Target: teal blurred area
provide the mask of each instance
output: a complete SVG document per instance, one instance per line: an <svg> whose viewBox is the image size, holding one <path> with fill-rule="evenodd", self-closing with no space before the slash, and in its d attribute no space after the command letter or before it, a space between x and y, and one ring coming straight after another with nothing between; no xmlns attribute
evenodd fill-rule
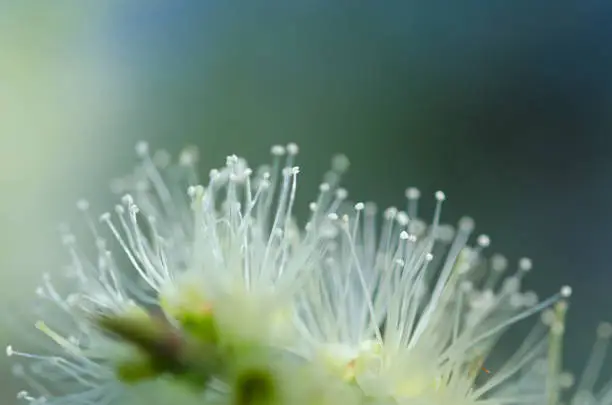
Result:
<svg viewBox="0 0 612 405"><path fill-rule="evenodd" d="M223 164L228 153L244 154L253 165L266 162L271 144L296 142L301 146L299 215L303 215L334 153L348 153L353 165L345 182L354 200L373 200L383 206L404 204L403 191L407 186L421 186L426 196L441 188L449 195L443 219L453 223L466 213L475 217L480 231L491 234L494 249L516 260L523 255L534 258L535 268L527 283L542 296L553 294L562 283L574 285L575 295L568 336L575 351L568 352L569 364L580 366L598 320L612 318L609 242L612 238L611 193L606 185L612 172L611 110L612 104L612 7L604 1L422 2L310 1L286 2L271 0L248 2L150 0L126 2L112 1L0 2L0 10L0 220L2 304L18 309L29 300L42 271L57 272L66 258L55 229L60 221L81 222L73 203L82 196L91 200L95 213L107 210L114 201L108 191L109 180L128 171L134 157L133 146L139 138L176 153L187 143L199 146L203 172ZM432 208L433 198L423 204L423 216Z"/></svg>

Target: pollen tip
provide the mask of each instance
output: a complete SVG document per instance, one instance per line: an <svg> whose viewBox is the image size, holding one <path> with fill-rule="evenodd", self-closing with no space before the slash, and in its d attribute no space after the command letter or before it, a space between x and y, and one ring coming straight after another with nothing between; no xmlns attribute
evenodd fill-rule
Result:
<svg viewBox="0 0 612 405"><path fill-rule="evenodd" d="M183 166L188 166L192 165L196 163L198 159L198 150L196 147L192 146L184 149L180 154L179 159L179 163Z"/></svg>
<svg viewBox="0 0 612 405"><path fill-rule="evenodd" d="M336 190L336 198L338 198L340 200L345 200L348 196L348 191L344 188L339 188L337 189Z"/></svg>
<svg viewBox="0 0 612 405"><path fill-rule="evenodd" d="M410 187L405 190L405 196L410 200L416 200L420 198L421 194L420 190L418 188L414 187Z"/></svg>
<svg viewBox="0 0 612 405"><path fill-rule="evenodd" d="M332 170L336 172L337 173L343 173L348 170L348 169L350 165L350 161L346 155L342 154L336 154L332 159Z"/></svg>
<svg viewBox="0 0 612 405"><path fill-rule="evenodd" d="M149 144L145 141L140 141L136 143L135 150L137 154L137 155L142 157L147 155L149 152Z"/></svg>
<svg viewBox="0 0 612 405"><path fill-rule="evenodd" d="M293 155L294 156L298 154L299 152L299 146L295 143L290 143L286 145L286 150L289 155Z"/></svg>
<svg viewBox="0 0 612 405"><path fill-rule="evenodd" d="M407 226L409 224L410 220L410 219L407 213L403 211L399 211L397 214L396 219L397 223L403 227Z"/></svg>
<svg viewBox="0 0 612 405"><path fill-rule="evenodd" d="M79 199L76 204L77 209L81 211L87 211L89 208L89 202L85 199Z"/></svg>
<svg viewBox="0 0 612 405"><path fill-rule="evenodd" d="M446 200L446 196L444 192L442 191L436 191L435 193L435 197L438 202L441 202Z"/></svg>
<svg viewBox="0 0 612 405"><path fill-rule="evenodd" d="M458 228L463 232L470 232L474 229L475 225L475 223L474 219L468 216L465 216L460 219L458 224Z"/></svg>
<svg viewBox="0 0 612 405"><path fill-rule="evenodd" d="M153 162L157 168L163 169L165 168L170 164L171 160L171 156L167 151L162 149L163 150L158 150L154 153L153 158Z"/></svg>
<svg viewBox="0 0 612 405"><path fill-rule="evenodd" d="M123 204L128 205L128 206L133 204L134 202L134 200L131 194L126 194L122 196L121 200Z"/></svg>
<svg viewBox="0 0 612 405"><path fill-rule="evenodd" d="M603 322L598 325L597 332L597 336L600 338L604 339L608 339L612 338L612 323L608 322Z"/></svg>
<svg viewBox="0 0 612 405"><path fill-rule="evenodd" d="M519 262L518 267L519 265L519 270L526 272L530 271L532 269L533 265L533 263L531 259L526 257L524 257L520 259ZM571 288L570 291L571 293Z"/></svg>
<svg viewBox="0 0 612 405"><path fill-rule="evenodd" d="M490 246L491 241L489 236L485 234L482 234L478 236L477 241L478 245L484 248Z"/></svg>
<svg viewBox="0 0 612 405"><path fill-rule="evenodd" d="M568 285L566 285L561 288L560 293L563 298L567 298L571 296L572 292L572 288Z"/></svg>
<svg viewBox="0 0 612 405"><path fill-rule="evenodd" d="M271 154L275 156L280 156L284 155L286 150L284 149L286 148L281 145L275 145L271 147Z"/></svg>

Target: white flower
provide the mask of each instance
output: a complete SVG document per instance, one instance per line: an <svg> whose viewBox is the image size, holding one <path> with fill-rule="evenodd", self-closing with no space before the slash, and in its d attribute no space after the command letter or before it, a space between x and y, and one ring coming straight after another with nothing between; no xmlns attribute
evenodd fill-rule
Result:
<svg viewBox="0 0 612 405"><path fill-rule="evenodd" d="M122 395L126 387L116 376L115 366L131 352L110 338L91 322L91 315L123 314L128 311L161 310L170 322L195 334L201 333L201 323L213 312L219 340L225 344L235 342L281 347L293 345L295 337L293 322L294 295L319 262L327 237L319 226L300 231L291 216L295 199L298 168L293 165L298 149L294 144L272 147L274 159L271 167L262 167L255 175L242 158L229 156L224 167L210 172L209 182L204 186L198 183L194 165L197 157L194 150L188 148L173 165L164 151L151 157L145 142L136 147L142 162L132 175L115 182L112 187L125 193L113 213L103 213L99 220L108 230L100 229L91 216L88 202L78 202L93 235L98 255L90 261L76 245L76 238L65 228L63 237L72 261L68 275L71 283L65 294L58 292L47 275L39 291L47 313L37 325L54 347L53 354L32 354L9 347L6 354L31 360L28 367L18 367L17 372L29 382L34 393L23 391L18 397L32 403L71 404L109 404ZM317 203L321 210L333 211L337 200L333 193L338 172L346 168L344 159L338 158L334 170L328 174L329 185L322 188ZM310 223L319 222L319 215L314 215Z"/></svg>
<svg viewBox="0 0 612 405"><path fill-rule="evenodd" d="M547 331L545 327L537 328L513 358L480 387L474 387L477 373L499 337L511 325L547 307L570 294L569 286L540 303L534 293L520 291L521 278L532 268L529 259L522 259L515 274L503 278L508 263L499 254L488 260L481 253L491 242L486 235L479 236L475 248L467 244L475 224L468 218L462 219L456 229L440 223L441 206L446 196L441 192L436 192L437 206L430 226L417 218L418 189L407 189L408 206L406 212L391 207L384 212L384 222L378 238L375 207L372 203L341 207L342 212L327 214L328 233L335 236L325 251L320 271L300 298L301 331L305 340L302 347L302 355L321 361L343 378L360 386L369 397L381 399L392 398L397 401L425 401L429 403L473 403L479 400L508 404L528 403L545 395L544 384L539 393L527 398L517 393L513 396L495 397L496 390L508 393L512 382L546 352Z"/></svg>
<svg viewBox="0 0 612 405"><path fill-rule="evenodd" d="M45 310L36 326L48 340L41 355L7 347L7 354L26 360L15 369L29 384L32 391L21 391L17 397L33 404L45 403L53 405L110 404L122 398L148 398L156 389L130 386L123 364L143 354L100 328L92 317L129 314L148 319L156 312L172 330L224 350L224 375L214 375L202 389L202 402L227 403L250 390L250 382L270 383L279 389L258 391L273 404L357 404L366 398L369 404L531 404L550 397L550 383L531 387L541 358L555 358L547 348L547 328L541 323L510 360L483 382L476 381L481 367L502 333L515 323L550 306L570 293L569 286L540 303L534 293L521 291L521 279L531 268L531 261L522 258L515 273L505 277L508 261L497 254L488 260L483 253L491 242L485 234L478 237L474 247L468 243L475 224L467 217L455 228L440 223L443 193L436 192L437 206L430 226L418 218L419 190L407 189L407 210L385 209L382 230L376 224L377 209L372 203L347 204L347 191L339 187L340 176L349 164L345 157L337 157L310 207L312 214L302 230L292 216L296 196L298 168L294 166L297 145L273 146L273 164L253 172L242 157L229 156L224 167L211 171L207 185L199 184L195 167L197 153L187 148L175 164L164 151L151 155L145 142L136 147L142 162L131 175L114 182L112 187L123 195L114 212L100 215L102 227L93 220L87 201L77 203L94 237L95 260L89 260L68 229L63 229L63 240L70 256L69 284L60 291L46 275L38 292ZM155 369L147 377L154 376L163 388L168 380Z"/></svg>

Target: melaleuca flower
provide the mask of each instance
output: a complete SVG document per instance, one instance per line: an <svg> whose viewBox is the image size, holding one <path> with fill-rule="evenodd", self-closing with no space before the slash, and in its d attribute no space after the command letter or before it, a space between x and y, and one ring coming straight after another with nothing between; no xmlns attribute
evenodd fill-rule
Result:
<svg viewBox="0 0 612 405"><path fill-rule="evenodd" d="M482 364L503 332L513 324L570 295L570 287L563 287L559 293L539 303L534 292L521 292L521 279L532 268L529 259L521 259L516 273L503 278L507 260L497 254L488 260L482 252L491 242L486 235L478 236L476 246L467 245L475 223L469 218L462 219L456 229L440 224L441 206L445 198L444 193L436 192L437 206L430 226L417 217L418 189L407 189L408 205L406 212L391 207L384 212L384 222L379 234L376 225L376 207L372 204L357 203L352 207L347 205L327 215L325 226L333 240L329 242L323 256L320 270L300 297L300 326L304 338L302 354L324 364L346 381L358 385L372 401L394 400L400 403L447 404L497 403L510 404L528 404L545 396L545 386L529 397L518 394L506 396L521 374L546 353L547 331L543 326L536 328L520 350L484 384L476 386L475 381Z"/></svg>
<svg viewBox="0 0 612 405"><path fill-rule="evenodd" d="M87 201L78 203L93 236L93 260L69 229L61 230L71 261L67 281L55 285L47 275L39 291L42 312L36 326L47 344L34 354L9 346L6 354L22 358L15 371L32 386L17 397L34 404L112 404L123 399L151 402L170 386L187 387L197 403L246 405L461 404L530 404L550 397L550 383L533 388L524 376L537 371L538 359L556 357L547 347L548 329L541 323L504 367L480 384L476 379L482 365L504 330L569 295L569 287L562 288L559 294L540 302L534 292L522 292L521 279L532 268L529 259L520 260L516 273L506 276L507 260L496 254L489 260L484 253L490 242L486 235L479 236L474 247L468 243L475 224L467 217L455 228L440 223L443 192L436 193L437 207L430 225L417 217L418 190L408 189L408 210L386 209L382 229L378 229L374 204L347 204L347 192L338 183L349 162L342 156L335 158L316 199L310 204L311 216L302 229L292 217L297 188L296 145L274 146L272 164L253 171L242 157L228 156L225 166L211 171L207 184L200 184L196 171L197 152L187 148L175 163L165 151L151 155L145 143L136 146L141 162L133 173L112 183L122 202L95 222Z"/></svg>
<svg viewBox="0 0 612 405"><path fill-rule="evenodd" d="M203 316L214 311L216 322L224 324L222 330L240 335L257 334L252 338L277 340L285 338L290 329L281 330L289 324L292 294L316 253L320 242L316 235L299 233L291 217L295 197L298 168L291 165L298 148L294 145L273 147L275 161L272 168L262 168L255 177L245 161L235 156L228 157L225 168L211 171L209 182L206 187L197 184L192 164L195 157L192 151L186 151L175 166L166 167L163 157L150 158L145 145L138 145L143 159L142 164L130 178L124 179L121 185L129 194L123 197L124 205L116 208L120 225L115 225L108 214L102 217L120 243L147 286L142 292L141 300L157 305L171 318L190 328L198 328ZM152 238L143 236L141 221L151 230ZM287 154L286 164L281 167L280 158Z"/></svg>
<svg viewBox="0 0 612 405"><path fill-rule="evenodd" d="M297 169L293 163L298 147L294 145L272 147L274 163L253 173L242 158L229 156L224 167L211 171L207 185L198 184L195 166L197 154L189 148L172 164L164 151L151 156L145 143L136 146L141 162L132 175L114 182L113 187L124 194L113 213L104 213L99 217L102 227L93 220L87 201L77 204L90 227L97 253L91 261L77 244L75 236L67 229L63 229L63 238L72 262L62 289L56 288L47 274L38 292L45 310L36 326L48 339L45 354L29 353L10 346L6 354L20 357L27 362L16 371L29 382L33 391L21 391L19 398L37 404L111 404L127 392L128 384L179 375L180 379L200 382L210 395L231 400L232 361L236 352L261 353L275 347L289 351L298 336L294 327L295 295L317 267L327 239L324 228L315 225L300 231L291 215L295 200ZM193 354L211 347L222 366L200 381L193 372ZM346 162L340 157L327 177L332 185L322 189L318 198L319 210L335 211L334 182ZM311 225L320 222L319 215L313 215Z"/></svg>

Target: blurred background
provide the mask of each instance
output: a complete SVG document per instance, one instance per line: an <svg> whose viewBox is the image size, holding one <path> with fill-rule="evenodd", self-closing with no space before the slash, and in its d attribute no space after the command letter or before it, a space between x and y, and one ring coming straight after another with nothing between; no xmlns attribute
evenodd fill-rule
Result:
<svg viewBox="0 0 612 405"><path fill-rule="evenodd" d="M12 311L29 300L42 271L56 272L65 259L56 230L59 222L75 220L75 201L84 195L99 213L110 205L109 180L128 171L134 162L133 144L140 139L175 152L188 143L200 147L203 172L222 163L229 153L243 154L253 164L266 162L270 145L295 141L301 146L301 201L297 211L302 213L334 153L348 153L353 166L345 182L354 200L374 200L382 206L403 204L404 188L415 185L428 195L441 188L449 197L442 217L451 223L466 213L476 218L478 230L492 236L492 250L505 253L512 261L526 255L535 261L527 285L544 297L568 283L574 287L566 349L568 367L582 368L599 320L612 320L612 278L610 242L612 238L612 114L612 3L604 1L483 1L461 2L275 1L244 2L151 0L146 2L55 1L53 6L33 1L4 1L0 3L0 278L2 306ZM20 339L11 325L0 328L0 339ZM13 398L13 387L0 390L5 398ZM8 365L2 358L0 374L6 375Z"/></svg>

